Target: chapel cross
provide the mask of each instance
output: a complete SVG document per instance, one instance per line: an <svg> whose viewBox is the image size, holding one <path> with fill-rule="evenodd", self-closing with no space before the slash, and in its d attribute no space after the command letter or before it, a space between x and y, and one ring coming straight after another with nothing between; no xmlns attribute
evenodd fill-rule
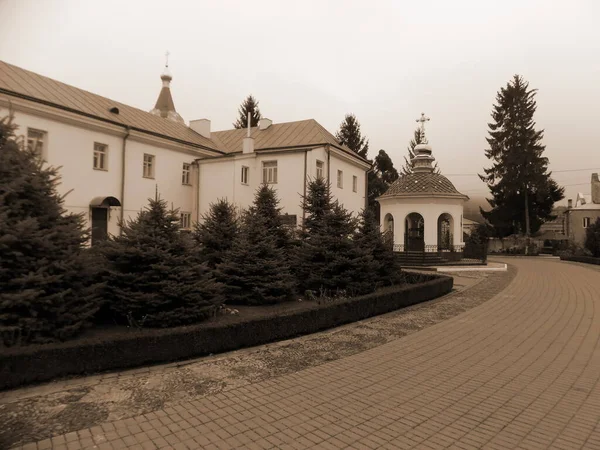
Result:
<svg viewBox="0 0 600 450"><path fill-rule="evenodd" d="M168 67L168 64L170 52L168 51L167 50L165 54L166 60L165 68L166 67Z"/></svg>
<svg viewBox="0 0 600 450"><path fill-rule="evenodd" d="M418 123L420 123L420 130L423 138L425 138L425 122L429 121L431 119L428 117L426 117L424 113L421 113L421 117L415 121Z"/></svg>

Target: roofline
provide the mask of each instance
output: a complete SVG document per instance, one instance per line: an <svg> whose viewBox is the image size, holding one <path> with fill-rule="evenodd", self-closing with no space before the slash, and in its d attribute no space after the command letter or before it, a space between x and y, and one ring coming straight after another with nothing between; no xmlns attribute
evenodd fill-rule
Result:
<svg viewBox="0 0 600 450"><path fill-rule="evenodd" d="M375 199L377 201L388 199L399 198L426 198L430 197L441 198L449 198L469 200L470 199L467 195L458 193L457 194L447 193L440 193L425 192L421 193L416 193L396 194L384 195L380 196Z"/></svg>
<svg viewBox="0 0 600 450"><path fill-rule="evenodd" d="M5 94L14 97L19 98L37 103L59 109L65 111L111 124L120 127L158 137L171 141L214 152L221 154L226 154L225 152L199 144L175 138L141 128L129 125L101 117L72 108L24 94L8 90L0 87L0 94Z"/></svg>

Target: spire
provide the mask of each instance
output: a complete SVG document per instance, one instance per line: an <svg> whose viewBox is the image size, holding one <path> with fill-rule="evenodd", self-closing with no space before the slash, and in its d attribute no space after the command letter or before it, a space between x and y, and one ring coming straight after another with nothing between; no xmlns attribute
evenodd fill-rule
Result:
<svg viewBox="0 0 600 450"><path fill-rule="evenodd" d="M170 84L173 78L169 69L168 60L170 53L167 51L165 55L166 57L165 68L161 76L162 84L162 88L154 108L150 112L155 115L180 123L184 123L183 118L176 112L170 89Z"/></svg>
<svg viewBox="0 0 600 450"><path fill-rule="evenodd" d="M415 172L426 172L433 173L434 169L432 162L436 160L432 155L432 149L427 140L425 133L425 122L429 121L430 117L426 117L424 113L421 113L421 117L415 121L420 123L420 131L423 139L423 143L416 145L414 149L415 156L412 160L413 170Z"/></svg>

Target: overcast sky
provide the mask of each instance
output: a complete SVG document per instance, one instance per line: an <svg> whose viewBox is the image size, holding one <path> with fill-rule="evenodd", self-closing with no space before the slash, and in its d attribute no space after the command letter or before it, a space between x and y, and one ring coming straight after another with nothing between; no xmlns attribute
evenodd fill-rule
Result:
<svg viewBox="0 0 600 450"><path fill-rule="evenodd" d="M600 164L600 1L505 0L343 1L310 0L294 1L175 1L0 0L0 59L38 73L145 110L152 109L160 90L165 51L169 49L175 107L186 121L209 117L213 130L230 129L242 99L251 92L259 100L261 112L276 123L314 118L334 134L346 113L355 113L370 142L370 157L384 148L399 167L421 111L432 117L427 127L428 138L441 168L460 190L471 196L486 195L486 187L474 176L457 176L452 174L475 174L490 164L484 155L488 122L497 91L517 72L539 90L536 122L545 132L546 155L559 183L566 186L567 198L590 192L590 175ZM586 171L556 172L582 168Z"/></svg>

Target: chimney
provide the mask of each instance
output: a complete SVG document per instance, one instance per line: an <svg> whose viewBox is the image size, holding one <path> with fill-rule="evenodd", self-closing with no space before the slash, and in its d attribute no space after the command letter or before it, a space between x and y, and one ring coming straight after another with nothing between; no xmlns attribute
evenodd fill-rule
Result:
<svg viewBox="0 0 600 450"><path fill-rule="evenodd" d="M265 130L268 128L272 125L272 120L267 118L261 118L259 124L259 129L261 130Z"/></svg>
<svg viewBox="0 0 600 450"><path fill-rule="evenodd" d="M243 140L243 153L245 154L254 152L254 140L251 136L251 113L249 110L247 117L247 135Z"/></svg>
<svg viewBox="0 0 600 450"><path fill-rule="evenodd" d="M572 199L568 199L568 209L571 209L573 206L573 201Z"/></svg>
<svg viewBox="0 0 600 450"><path fill-rule="evenodd" d="M597 173L593 173L591 179L591 191L592 203L596 204L600 204L600 185L599 174Z"/></svg>
<svg viewBox="0 0 600 450"><path fill-rule="evenodd" d="M210 126L212 122L208 119L199 119L190 121L189 126L192 130L201 135L209 139L210 139L211 135Z"/></svg>

